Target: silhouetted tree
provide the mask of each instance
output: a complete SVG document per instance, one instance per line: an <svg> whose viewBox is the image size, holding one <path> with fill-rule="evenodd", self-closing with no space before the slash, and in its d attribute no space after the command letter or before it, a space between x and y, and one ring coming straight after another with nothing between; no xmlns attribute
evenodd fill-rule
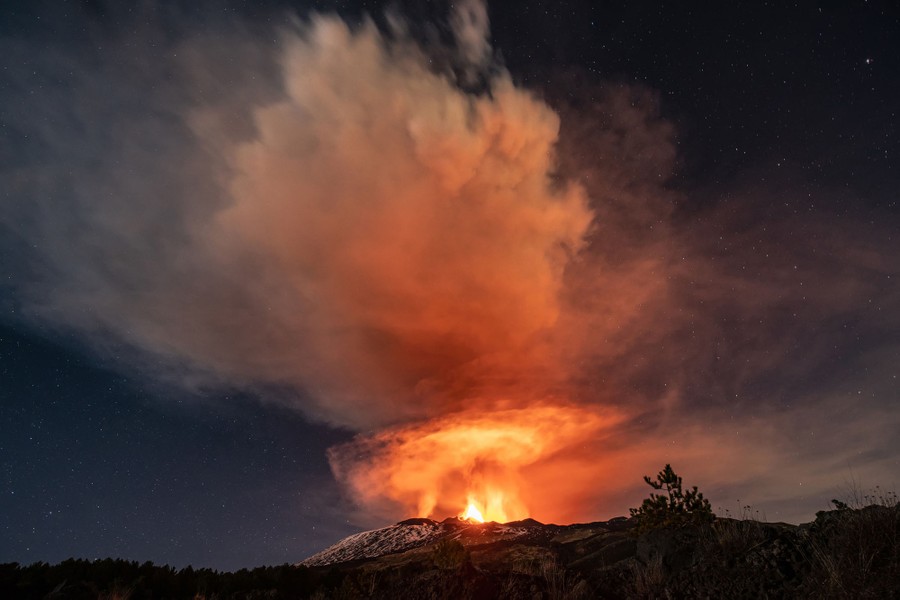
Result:
<svg viewBox="0 0 900 600"><path fill-rule="evenodd" d="M705 499L696 486L687 491L683 491L682 478L676 474L670 465L666 464L664 469L658 473L655 481L648 476L644 476L644 481L656 490L664 490L665 494L650 494L649 498L645 499L640 507L630 509L631 516L636 519L638 531L644 531L669 526L675 526L691 523L711 522L715 519L709 501Z"/></svg>

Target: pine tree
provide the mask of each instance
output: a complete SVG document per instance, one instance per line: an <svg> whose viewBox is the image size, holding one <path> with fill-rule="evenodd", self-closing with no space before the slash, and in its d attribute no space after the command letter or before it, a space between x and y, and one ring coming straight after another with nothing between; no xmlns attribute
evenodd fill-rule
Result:
<svg viewBox="0 0 900 600"><path fill-rule="evenodd" d="M709 501L705 499L696 486L683 492L682 478L675 473L670 464L666 464L664 469L658 473L655 481L648 476L644 476L644 481L656 490L664 490L665 494L650 494L649 498L645 499L640 507L630 509L631 516L636 519L638 530L643 531L669 526L678 526L690 523L700 523L711 522L715 519Z"/></svg>

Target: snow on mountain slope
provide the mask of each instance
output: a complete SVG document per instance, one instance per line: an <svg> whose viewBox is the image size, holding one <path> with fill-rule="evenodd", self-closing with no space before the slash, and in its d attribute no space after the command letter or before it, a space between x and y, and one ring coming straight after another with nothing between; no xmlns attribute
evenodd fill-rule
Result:
<svg viewBox="0 0 900 600"><path fill-rule="evenodd" d="M445 532L441 523L425 519L416 519L420 523L404 522L384 528L354 534L340 541L334 545L306 559L300 563L307 566L317 566L344 562L364 558L370 558L407 550L426 545L443 537Z"/></svg>
<svg viewBox="0 0 900 600"><path fill-rule="evenodd" d="M438 522L429 519L417 518L408 520L383 528L352 535L299 563L308 566L319 566L341 563L359 559L379 557L388 554L403 552L434 543L444 538L455 539L468 546L516 539L521 540L531 538L550 538L560 529L556 526L544 525L531 519L506 524L490 523L478 524L451 518Z"/></svg>

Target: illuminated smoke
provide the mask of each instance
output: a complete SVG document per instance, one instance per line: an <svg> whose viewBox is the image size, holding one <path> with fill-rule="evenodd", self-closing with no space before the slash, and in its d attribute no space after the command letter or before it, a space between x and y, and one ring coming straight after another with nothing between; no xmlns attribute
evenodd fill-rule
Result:
<svg viewBox="0 0 900 600"><path fill-rule="evenodd" d="M101 344L116 343L138 350L138 363L162 360L165 373L195 385L265 386L265 394L330 424L366 432L390 428L355 441L356 447L382 445L384 450L356 463L345 447L330 454L337 475L363 503L393 502L400 511L459 511L466 492L480 497L487 518L528 515L528 488L518 470L542 461L596 429L597 410L577 407L566 391L572 371L555 333L566 269L581 253L594 218L582 187L558 177L555 151L560 124L558 115L492 61L486 7L479 1L465 0L448 15L455 39L437 54L456 54L440 70L406 34L400 17L392 16L389 36L368 19L354 27L335 17L316 16L281 33L275 78L245 58L232 73L210 57L235 51L218 42L188 38L175 54L185 56L181 85L147 99L156 113L92 115L88 122L106 123L120 147L93 146L77 138L59 153L59 170L71 195L72 214L84 215L84 237L67 236L73 225L54 203L36 223L32 238L45 240L38 252L54 275L21 287L30 311L40 319L91 333ZM515 417L514 434L527 435L528 446L512 444L510 435L491 436L483 424L499 416ZM115 64L108 77L126 96L145 71ZM423 447L431 448L429 475L414 485ZM97 168L66 163L95 149ZM360 472L384 482L377 494L359 483ZM7 223L21 223L15 204L3 214ZM469 449L435 443L453 434ZM166 124L166 118L189 125L190 137ZM90 111L97 102L72 101L67 105ZM255 64L266 65L267 56L255 48ZM46 172L32 182L37 190L48 178ZM455 488L462 477L472 489ZM477 81L478 93L463 89Z"/></svg>
<svg viewBox="0 0 900 600"><path fill-rule="evenodd" d="M392 500L401 511L427 516L455 514L469 498L489 520L528 517L528 487L519 471L596 432L601 421L591 410L549 405L545 396L569 374L544 338L558 321L560 291L566 265L579 251L592 219L582 189L551 179L559 121L555 113L501 74L490 81L490 95L468 95L445 75L431 72L419 50L401 43L388 44L370 23L354 33L338 20L317 19L304 36L290 41L283 61L287 99L254 112L258 136L233 152L232 205L218 216L216 236L264 255L266 270L287 289L300 343L309 355L288 369L313 389L315 411L335 423L368 428L402 420L429 419L366 437L331 453L332 469L358 500L370 505ZM465 60L474 66L486 61L486 15L482 5L467 3L453 22Z"/></svg>
<svg viewBox="0 0 900 600"><path fill-rule="evenodd" d="M454 4L451 16L451 24L463 63L468 66L468 72L471 76L477 70L482 70L490 65L492 50L489 41L490 34L487 7L482 0L463 0Z"/></svg>
<svg viewBox="0 0 900 600"><path fill-rule="evenodd" d="M560 466L560 453L594 443L622 420L610 410L603 414L583 407L545 404L499 410L474 407L464 412L450 414L421 423L392 428L332 449L329 456L335 474L349 486L355 497L371 507L380 508L388 514L400 511L411 512L423 517L454 515L469 504L487 520L503 522L530 517L534 502L547 495L547 489L524 477L523 470ZM584 483L571 478L571 467L557 469L551 497L556 506L549 505L540 515L549 520L566 515L584 488ZM581 471L589 470L597 458L578 452Z"/></svg>
<svg viewBox="0 0 900 600"><path fill-rule="evenodd" d="M5 89L44 91L17 95L4 106L5 133L0 139L0 262L11 299L3 314L88 339L101 354L133 362L135 371L190 387L248 389L326 423L360 432L356 440L330 451L330 464L364 512L385 520L415 513L440 517L458 514L472 501L486 518L534 517L565 522L624 513L644 492L640 477L668 462L700 487L786 489L806 470L804 491L825 488L833 468L875 453L857 472L878 474L890 468L897 412L840 412L864 388L894 398L896 384L873 379L896 364L896 349L877 347L838 382L822 376L822 362L850 339L819 335L824 321L854 324L853 336L897 330L896 235L863 222L796 217L791 190L737 188L722 206L678 214L679 195L666 186L677 160L674 127L659 116L654 92L634 86L589 86L548 76L543 97L521 88L493 57L484 4L465 0L450 13L451 48L421 47L410 40L397 16L388 35L368 21L352 27L335 17L316 17L282 31L277 43L248 31L186 32L166 42L151 25L92 48L83 65L66 47L32 46L18 38L0 40L9 68L0 73ZM823 446L812 457L797 447L796 423L813 423ZM819 382L823 392L796 398L780 381ZM756 205L776 192L784 211L760 216Z"/></svg>
<svg viewBox="0 0 900 600"><path fill-rule="evenodd" d="M312 385L316 413L336 424L364 427L441 413L462 403L481 386L503 390L500 383L534 367L541 334L557 322L558 296L566 263L580 248L591 219L582 189L550 180L559 118L543 104L512 85L506 75L494 79L490 96L467 95L444 75L429 72L423 55L415 47L387 43L370 23L353 33L338 19L317 19L303 36L290 39L283 61L287 99L254 111L257 138L233 150L232 204L217 217L213 240L225 240L224 251L253 249L282 295L271 302L306 354L278 375Z"/></svg>

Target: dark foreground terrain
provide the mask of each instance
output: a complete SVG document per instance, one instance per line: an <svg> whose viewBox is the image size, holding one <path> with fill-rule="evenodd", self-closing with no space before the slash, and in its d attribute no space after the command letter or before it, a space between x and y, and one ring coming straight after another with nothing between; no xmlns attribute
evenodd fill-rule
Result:
<svg viewBox="0 0 900 600"><path fill-rule="evenodd" d="M815 521L801 526L719 518L714 523L637 532L632 518L569 526L543 525L534 521L505 524L474 525L452 519L440 523L423 519L410 520L391 527L354 536L296 566L265 567L231 573L163 567L124 561L66 561L57 565L0 565L0 598L145 599L167 598L226 599L336 598L445 599L494 598L558 599L568 598L900 598L900 507L893 505L821 512Z"/></svg>

